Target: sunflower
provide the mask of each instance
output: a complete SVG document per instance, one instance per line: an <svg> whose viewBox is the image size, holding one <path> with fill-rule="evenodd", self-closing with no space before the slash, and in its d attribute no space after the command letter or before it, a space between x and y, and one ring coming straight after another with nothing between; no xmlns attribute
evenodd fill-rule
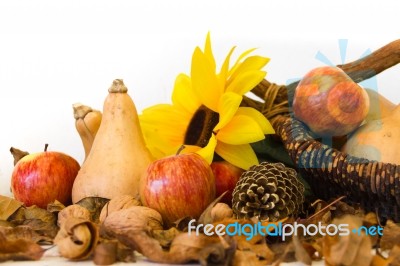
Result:
<svg viewBox="0 0 400 266"><path fill-rule="evenodd" d="M193 52L190 76L185 74L179 74L175 81L172 96L172 104L160 104L144 109L140 117L140 122L147 145L153 155L157 158L175 154L181 145L185 146L184 152L196 152L205 158L211 164L215 152L225 160L243 169L247 169L251 166L258 163L257 157L250 144L264 139L266 134L273 134L274 130L268 120L256 109L249 107L240 107L243 96L264 79L266 72L261 69L269 62L269 58L258 56L248 56L254 49L247 50L239 56L235 63L230 68L230 60L235 47L231 49L223 63L219 72L216 71L216 64L211 46L210 36L208 33L203 51L197 46Z"/></svg>

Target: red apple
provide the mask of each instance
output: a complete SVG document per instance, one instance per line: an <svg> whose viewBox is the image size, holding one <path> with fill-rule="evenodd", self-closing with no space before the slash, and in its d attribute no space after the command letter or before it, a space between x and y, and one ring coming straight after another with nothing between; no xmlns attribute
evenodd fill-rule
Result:
<svg viewBox="0 0 400 266"><path fill-rule="evenodd" d="M232 202L232 194L237 182L240 178L244 170L226 161L215 161L210 165L215 177L216 191L216 197L218 197L226 191L228 192L222 197L221 202L225 203L231 206Z"/></svg>
<svg viewBox="0 0 400 266"><path fill-rule="evenodd" d="M27 206L35 205L42 208L46 208L47 204L57 200L66 205L71 204L71 198L72 186L80 167L79 163L75 159L68 155L60 152L52 151L47 151L47 144L45 151L31 154L25 156L17 162L12 173L11 184L12 193L17 200L22 202Z"/></svg>
<svg viewBox="0 0 400 266"><path fill-rule="evenodd" d="M320 136L342 136L350 133L359 127L368 114L369 108L369 98L367 92L350 78L344 71L337 67L326 66L313 69L303 77L296 89L293 101L293 112L295 117L303 122L315 133Z"/></svg>
<svg viewBox="0 0 400 266"><path fill-rule="evenodd" d="M140 193L141 200L143 204L158 211L162 216L165 223L169 224L181 218L190 216L196 219L215 198L215 179L209 164L199 155L195 153L190 153L186 154L179 154L163 158L155 161L150 164L145 174L141 180Z"/></svg>

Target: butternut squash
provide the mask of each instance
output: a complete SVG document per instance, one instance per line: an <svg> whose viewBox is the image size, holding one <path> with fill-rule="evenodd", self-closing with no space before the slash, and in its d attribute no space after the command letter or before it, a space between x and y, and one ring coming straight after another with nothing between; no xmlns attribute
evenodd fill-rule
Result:
<svg viewBox="0 0 400 266"><path fill-rule="evenodd" d="M370 121L363 125L352 134L342 149L342 151L354 156L382 162L400 165L400 154L399 150L400 134L400 104L398 104L391 114L383 118Z"/></svg>
<svg viewBox="0 0 400 266"><path fill-rule="evenodd" d="M110 199L122 195L131 195L135 197L139 194L139 186L141 177L153 159L145 144L140 125L136 108L132 99L127 92L128 90L121 79L116 79L110 88L109 93L104 102L102 120L98 131L93 143L92 147L77 176L74 183L72 193L72 199L74 203L86 197L100 197Z"/></svg>
<svg viewBox="0 0 400 266"><path fill-rule="evenodd" d="M92 109L91 107L84 105L80 103L74 103L73 107L75 122L75 126L78 133L81 139L84 148L85 156L85 160L89 153L98 130L102 119L102 114L100 111Z"/></svg>
<svg viewBox="0 0 400 266"><path fill-rule="evenodd" d="M375 91L371 89L366 89L367 92L370 100L370 106L369 111L365 120L367 122L378 119L381 119L390 115L396 107L396 104L393 103L386 98L382 95Z"/></svg>

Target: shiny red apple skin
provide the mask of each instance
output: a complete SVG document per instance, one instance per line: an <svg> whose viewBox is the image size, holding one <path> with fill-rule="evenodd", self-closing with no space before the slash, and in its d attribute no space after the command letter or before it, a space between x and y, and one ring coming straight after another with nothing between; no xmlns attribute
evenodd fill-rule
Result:
<svg viewBox="0 0 400 266"><path fill-rule="evenodd" d="M296 88L293 103L293 113L296 118L302 121L315 133L320 136L343 136L350 133L360 126L368 114L369 108L369 97L366 91L351 79L344 71L337 67L326 66L313 69L305 75Z"/></svg>
<svg viewBox="0 0 400 266"><path fill-rule="evenodd" d="M17 200L22 202L27 206L35 205L41 208L46 208L47 204L57 200L66 205L71 204L71 198L72 186L80 167L79 163L75 159L68 155L60 152L52 151L43 151L45 152L33 153L24 157L16 164L12 173L11 184L12 193Z"/></svg>
<svg viewBox="0 0 400 266"><path fill-rule="evenodd" d="M197 219L205 209L215 198L215 179L209 164L199 155L195 153L175 155L156 160L150 164L145 174L141 180L140 193L141 200L144 205L158 211L162 216L165 223L170 224L181 218L190 216Z"/></svg>
<svg viewBox="0 0 400 266"><path fill-rule="evenodd" d="M226 161L216 161L211 163L211 168L213 172L215 178L216 190L216 197L218 197L226 191L228 192L222 197L221 202L225 203L231 206L232 204L232 194L234 189L244 170Z"/></svg>

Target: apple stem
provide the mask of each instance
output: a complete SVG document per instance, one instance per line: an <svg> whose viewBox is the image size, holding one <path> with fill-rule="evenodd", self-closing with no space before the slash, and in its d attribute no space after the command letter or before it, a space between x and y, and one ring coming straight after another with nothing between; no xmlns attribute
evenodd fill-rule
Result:
<svg viewBox="0 0 400 266"><path fill-rule="evenodd" d="M46 142L44 150L46 153L48 146L48 144Z"/></svg>
<svg viewBox="0 0 400 266"><path fill-rule="evenodd" d="M181 151L185 149L185 145L181 145L179 149L177 150L176 155L178 155L182 152Z"/></svg>

